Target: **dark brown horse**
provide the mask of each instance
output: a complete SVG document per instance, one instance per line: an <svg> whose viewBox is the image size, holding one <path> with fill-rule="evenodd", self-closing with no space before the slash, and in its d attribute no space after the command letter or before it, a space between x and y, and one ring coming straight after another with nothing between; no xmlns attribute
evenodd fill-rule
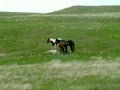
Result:
<svg viewBox="0 0 120 90"><path fill-rule="evenodd" d="M65 53L69 53L66 51L68 51L67 48L67 46L70 46L71 53L73 53L75 48L74 42L71 40L66 41L64 40L57 40L56 38L56 44L59 44L59 47L61 51L65 54Z"/></svg>

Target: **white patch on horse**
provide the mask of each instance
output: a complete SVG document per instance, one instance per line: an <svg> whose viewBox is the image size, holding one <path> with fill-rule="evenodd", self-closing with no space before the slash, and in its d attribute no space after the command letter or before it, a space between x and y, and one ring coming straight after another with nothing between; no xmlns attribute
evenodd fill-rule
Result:
<svg viewBox="0 0 120 90"><path fill-rule="evenodd" d="M47 53L51 53L56 54L57 52L57 48L56 39L50 38L48 38L47 43L51 42L52 44L53 47L54 45L54 49L52 50L47 51ZM57 40L62 40L62 38L57 38Z"/></svg>

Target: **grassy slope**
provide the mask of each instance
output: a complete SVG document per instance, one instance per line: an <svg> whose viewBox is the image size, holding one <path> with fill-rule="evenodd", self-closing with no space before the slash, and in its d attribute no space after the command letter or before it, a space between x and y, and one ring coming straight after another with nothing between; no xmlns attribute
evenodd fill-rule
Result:
<svg viewBox="0 0 120 90"><path fill-rule="evenodd" d="M0 87L4 90L8 89L16 90L27 89L31 90L38 89L47 90L49 89L54 90L58 89L63 90L66 88L79 90L83 89L88 90L95 90L93 89L104 90L108 89L115 90L119 90L119 68L120 44L119 39L120 41L120 23L119 21L120 17L120 13L111 13L113 14L105 13L97 14L92 13L81 15L83 14L66 14L68 15L62 14L57 15L55 14L50 15L32 14L26 14L0 13L0 66L0 73L2 73L0 76L1 80ZM53 48L50 44L46 44L47 37L54 37L52 38L61 37L64 39L71 39L75 41L75 53L66 55L58 54L57 55L47 54L46 51ZM111 59L112 61L105 61L107 59ZM70 61L68 62L62 62L60 61ZM113 61L115 59L117 61ZM75 61L78 60L78 62ZM83 62L86 61L88 62Z"/></svg>
<svg viewBox="0 0 120 90"><path fill-rule="evenodd" d="M71 6L73 7L66 8L62 10L54 12L52 13L57 14L79 14L92 13L116 13L120 12L120 6Z"/></svg>

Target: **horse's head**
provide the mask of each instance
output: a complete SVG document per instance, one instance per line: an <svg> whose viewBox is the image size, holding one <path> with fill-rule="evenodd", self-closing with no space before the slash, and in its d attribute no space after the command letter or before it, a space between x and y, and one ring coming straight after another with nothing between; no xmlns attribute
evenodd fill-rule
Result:
<svg viewBox="0 0 120 90"><path fill-rule="evenodd" d="M61 42L62 40L63 42L62 38L57 38L55 42L55 44L57 44Z"/></svg>
<svg viewBox="0 0 120 90"><path fill-rule="evenodd" d="M48 37L47 43L51 42L53 47L54 45L55 47L55 39L49 38Z"/></svg>
<svg viewBox="0 0 120 90"><path fill-rule="evenodd" d="M50 38L48 38L47 43L51 42L50 41Z"/></svg>

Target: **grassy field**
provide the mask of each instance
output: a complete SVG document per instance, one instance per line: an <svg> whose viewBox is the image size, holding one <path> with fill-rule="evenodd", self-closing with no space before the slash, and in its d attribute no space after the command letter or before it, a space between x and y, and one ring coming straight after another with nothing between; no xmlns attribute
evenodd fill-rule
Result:
<svg viewBox="0 0 120 90"><path fill-rule="evenodd" d="M47 89L52 90L119 90L120 88L120 70L120 66L119 62L120 58L117 59L113 61L114 60L111 60L107 61L100 57L98 58L93 58L96 60L85 62L77 61L61 62L61 60L54 60L47 62L35 64L17 65L6 65L0 66L0 81L1 79L0 86L0 90L49 90Z"/></svg>
<svg viewBox="0 0 120 90"><path fill-rule="evenodd" d="M120 90L120 70L119 72L120 66L120 36L120 12L99 13L65 14L34 14L28 13L30 14L22 13L5 13L1 12L0 15L0 74L0 89L3 90L62 90ZM52 55L54 54L45 53L49 50L55 48L50 44L45 43L49 37L55 38L60 37L66 40L72 39L75 43L75 52L72 54L68 54L64 55L62 54L58 54Z"/></svg>

